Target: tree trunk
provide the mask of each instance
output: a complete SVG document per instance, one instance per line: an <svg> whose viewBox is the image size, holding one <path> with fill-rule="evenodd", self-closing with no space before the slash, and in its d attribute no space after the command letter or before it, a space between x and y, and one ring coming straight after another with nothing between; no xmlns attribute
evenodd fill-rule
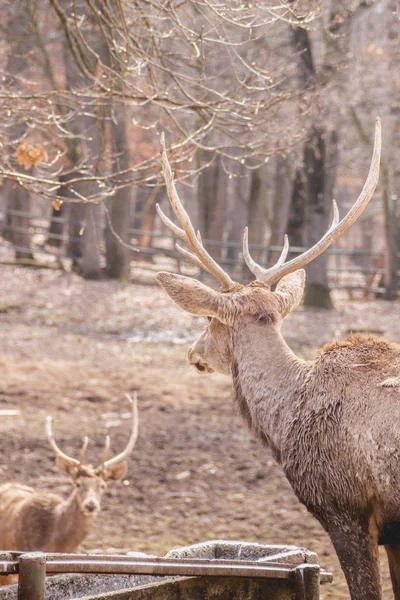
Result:
<svg viewBox="0 0 400 600"><path fill-rule="evenodd" d="M46 243L48 245L58 249L62 247L62 238L64 225L63 221L65 213L65 207L66 206L62 205L58 208L52 207L52 209Z"/></svg>
<svg viewBox="0 0 400 600"><path fill-rule="evenodd" d="M144 249L151 248L153 239L149 232L154 232L156 216L157 218L156 203L160 204L165 192L163 188L152 188L154 189L143 187L145 188L138 188L138 198L143 197L142 206L141 219L138 227L142 232L138 238L137 246ZM136 255L138 260L143 260L152 261L152 254L143 252Z"/></svg>
<svg viewBox="0 0 400 600"><path fill-rule="evenodd" d="M304 169L307 185L307 246L311 247L321 239L328 229L331 203L328 199L328 193L326 161L327 156L326 143L323 131L314 127L309 142L305 145L304 164ZM333 308L327 276L328 252L324 252L307 265L307 274L304 301L304 305L328 309Z"/></svg>
<svg viewBox="0 0 400 600"><path fill-rule="evenodd" d="M265 266L268 262L267 249L265 242L265 235L268 223L267 215L268 201L268 189L264 183L263 172L266 168L262 167L249 173L250 181L250 186L247 207L247 218L249 245L261 246L261 249L252 249L251 254L255 261ZM254 276L246 266L244 266L243 280L254 280Z"/></svg>
<svg viewBox="0 0 400 600"><path fill-rule="evenodd" d="M79 264L83 254L82 235L82 231L84 224L84 218L85 208L83 204L77 203L70 203L65 208L65 212L67 220L66 228L68 239L66 247L66 256L72 260L72 268L77 271L79 271Z"/></svg>
<svg viewBox="0 0 400 600"><path fill-rule="evenodd" d="M33 256L30 245L31 243L31 236L30 229L31 221L28 215L31 211L30 202L30 193L16 182L11 180L7 180L3 189L3 193L6 199L7 212L6 213L6 225L4 235L7 240L11 241L14 246L15 255L16 259L25 259L32 260Z"/></svg>
<svg viewBox="0 0 400 600"><path fill-rule="evenodd" d="M383 164L382 175L382 192L385 220L385 272L384 279L385 291L384 298L388 300L397 300L400 287L400 232L399 228L400 216L399 193L400 187L400 170L397 152L389 152L391 168ZM388 148L399 148L400 136L400 126L399 122L400 104L398 91L399 77L391 73L398 74L400 58L398 50L400 37L398 24L399 20L399 1L391 0L387 4L387 12L393 16L386 21L388 29L388 37L390 41L388 70L385 79L390 87L387 91L389 100L386 104L390 107L389 118L389 126L391 130L391 137Z"/></svg>
<svg viewBox="0 0 400 600"><path fill-rule="evenodd" d="M62 246L62 237L64 233L65 223L68 213L68 205L65 203L60 205L59 209L52 207L52 210L47 240L47 244L54 247L59 248ZM58 177L60 182L67 182L71 175L62 174ZM68 195L67 189L62 186L58 192L58 195L67 197Z"/></svg>
<svg viewBox="0 0 400 600"><path fill-rule="evenodd" d="M302 174L299 179L296 175L295 185L301 185L300 180L302 179L304 183L306 205L303 210L307 218L301 222L305 227L305 246L312 247L327 231L330 207L327 203L326 156L326 132L324 128L313 125L304 147ZM324 308L333 308L328 282L327 269L328 255L324 253L307 265L307 271L304 305ZM297 54L299 84L302 89L307 89L318 82L313 56L311 42L308 31L299 27L291 27L292 42ZM292 207L292 216L296 217L295 212L297 207ZM301 195L297 194L295 198L300 201Z"/></svg>
<svg viewBox="0 0 400 600"><path fill-rule="evenodd" d="M201 172L198 181L198 196L199 210L200 230L204 239L220 242L224 241L226 233L227 207L228 197L227 189L228 187L228 176L223 167L222 163L222 159L219 155L215 156L212 162L212 153L208 152L203 152L200 158L201 162L211 162L211 164ZM223 256L223 249L222 245L212 245L208 244L207 250L218 262Z"/></svg>
<svg viewBox="0 0 400 600"><path fill-rule="evenodd" d="M67 213L70 221L67 226L69 238L67 245L67 256L71 258L73 265L86 279L97 279L101 277L101 259L100 248L102 241L101 220L101 210L100 206L71 203ZM66 177L77 179L80 174L78 169L74 171L79 161L80 156L89 156L93 167L93 171L98 171L100 167L100 154L102 146L99 132L103 126L100 117L87 114L79 114L68 123L72 135L68 142L67 153L71 171ZM63 43L63 57L66 81L66 86L68 90L78 89L88 83L76 64L69 45L64 36ZM85 198L93 191L93 183L83 182L78 182L75 187L77 192ZM74 190L69 190L66 194L72 195Z"/></svg>
<svg viewBox="0 0 400 600"><path fill-rule="evenodd" d="M106 232L106 272L108 277L124 279L129 278L130 253L128 249L124 244L128 244L129 238L128 232L131 218L132 200L131 191L131 187L124 187L117 190L111 201L108 204L109 218L111 222L112 230L109 223ZM129 165L129 151L126 130L126 110L124 104L119 104L114 107L114 115L117 121L111 120L111 129L113 141L114 158L113 159L113 167L115 171L124 170L128 169Z"/></svg>
<svg viewBox="0 0 400 600"><path fill-rule="evenodd" d="M288 236L290 244L293 247L303 248L306 243L306 210L307 200L303 169L297 168L295 175L291 194L290 207L286 232Z"/></svg>
<svg viewBox="0 0 400 600"><path fill-rule="evenodd" d="M249 170L239 162L235 161L230 168L234 176L229 181L228 188L225 193L229 194L228 229L229 235L228 240L236 245L228 248L227 259L227 263L232 269L236 267L237 274L232 277L241 282L254 279L254 275L250 274L242 263L238 263L238 258L242 251L242 247L243 231L248 221L248 205L251 187L251 174Z"/></svg>
<svg viewBox="0 0 400 600"><path fill-rule="evenodd" d="M288 167L287 160L278 155L276 158L276 167L274 193L272 209L271 226L270 246L282 246L284 241L284 236L288 231L289 212L291 203L291 184L288 175ZM275 264L281 254L279 252L270 251L268 259L268 263L271 265ZM290 238L292 244L295 241ZM296 189L293 186L293 191Z"/></svg>
<svg viewBox="0 0 400 600"><path fill-rule="evenodd" d="M397 202L391 208L390 195L390 181L389 168L385 160L381 159L382 198L384 219L385 251L385 272L383 277L383 281L385 288L385 293L378 297L383 297L388 300L397 300L400 280L399 269L400 269L399 244L398 209ZM353 108L351 115L355 128L362 142L369 145L372 143L367 133L364 129L362 122L355 110ZM400 181L400 172L395 164L394 169L394 182ZM393 124L392 130L393 138L396 139L395 135L398 131L397 124Z"/></svg>
<svg viewBox="0 0 400 600"><path fill-rule="evenodd" d="M6 222L5 235L6 239L12 242L15 247L15 258L20 259L33 259L31 247L30 219L27 215L31 212L31 205L30 193L16 182L8 179L4 185L3 192L6 202ZM23 4L18 1L10 4L7 16L8 21L7 32L7 45L9 53L5 70L9 74L2 83L6 87L16 90L21 88L19 77L23 77L25 70L26 62L25 57L31 51L32 41L29 29L29 24ZM22 123L14 126L9 133L12 140L22 140L26 130L26 125ZM23 167L15 167L16 171L24 172Z"/></svg>
<svg viewBox="0 0 400 600"><path fill-rule="evenodd" d="M397 203L391 206L390 195L390 182L388 169L385 165L382 170L382 197L384 213L385 241L386 250L385 255L385 271L383 279L385 288L385 291L382 297L387 300L396 300L398 296L399 282L399 258L396 253L399 252L398 241Z"/></svg>
<svg viewBox="0 0 400 600"><path fill-rule="evenodd" d="M101 214L101 206L94 204L87 204L85 207L85 223L83 235L83 253L80 265L81 272L85 279L99 279L101 276L101 258L100 247L102 239L100 226Z"/></svg>

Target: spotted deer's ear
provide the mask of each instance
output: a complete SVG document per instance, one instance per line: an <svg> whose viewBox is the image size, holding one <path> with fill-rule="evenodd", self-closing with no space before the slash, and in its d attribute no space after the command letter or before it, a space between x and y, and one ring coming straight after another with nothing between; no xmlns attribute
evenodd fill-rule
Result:
<svg viewBox="0 0 400 600"><path fill-rule="evenodd" d="M287 275L280 280L276 288L275 293L278 296L280 309L280 313L283 318L298 306L303 298L305 282L305 272L302 268Z"/></svg>
<svg viewBox="0 0 400 600"><path fill-rule="evenodd" d="M67 460L62 456L56 456L56 466L59 472L64 475L68 476L74 480L76 477L79 471L78 467Z"/></svg>
<svg viewBox="0 0 400 600"><path fill-rule="evenodd" d="M172 300L184 310L195 315L217 317L219 303L221 294L215 291L194 279L187 277L166 272L159 272L157 275L157 280Z"/></svg>
<svg viewBox="0 0 400 600"><path fill-rule="evenodd" d="M128 465L126 461L115 465L105 469L104 478L105 481L112 480L116 481L122 479L126 474L128 469Z"/></svg>

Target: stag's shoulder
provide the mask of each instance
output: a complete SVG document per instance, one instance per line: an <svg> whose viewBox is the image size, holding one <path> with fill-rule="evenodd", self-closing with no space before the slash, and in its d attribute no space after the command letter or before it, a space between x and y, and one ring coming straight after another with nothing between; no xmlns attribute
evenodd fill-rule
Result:
<svg viewBox="0 0 400 600"><path fill-rule="evenodd" d="M358 369L370 371L376 371L383 374L385 373L395 378L400 375L400 345L388 341L381 337L370 335L352 335L345 339L329 343L323 346L318 355L315 362L316 368L327 370L331 369L336 372L339 369Z"/></svg>
<svg viewBox="0 0 400 600"><path fill-rule="evenodd" d="M344 339L325 344L320 351L320 355L357 353L370 354L375 356L394 353L400 354L400 345L390 342L382 337L374 335L351 335Z"/></svg>

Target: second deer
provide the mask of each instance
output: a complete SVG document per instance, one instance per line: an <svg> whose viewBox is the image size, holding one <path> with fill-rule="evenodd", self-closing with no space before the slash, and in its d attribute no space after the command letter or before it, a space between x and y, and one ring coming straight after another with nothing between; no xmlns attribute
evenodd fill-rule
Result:
<svg viewBox="0 0 400 600"><path fill-rule="evenodd" d="M109 482L123 478L127 470L127 459L134 447L138 437L138 419L137 400L136 393L133 400L128 396L131 405L132 419L131 434L124 450L112 458L108 458L110 443L110 439L107 435L101 464L96 468L83 464L88 444L88 437L84 438L79 460L69 456L59 448L54 439L52 431L52 418L48 417L46 427L48 440L56 456L56 464L59 471L71 479L74 487L70 495L65 499L53 493L39 492L29 487L16 483L6 483L0 486L0 550L8 550L58 552L73 552L88 534L100 509L101 498Z"/></svg>

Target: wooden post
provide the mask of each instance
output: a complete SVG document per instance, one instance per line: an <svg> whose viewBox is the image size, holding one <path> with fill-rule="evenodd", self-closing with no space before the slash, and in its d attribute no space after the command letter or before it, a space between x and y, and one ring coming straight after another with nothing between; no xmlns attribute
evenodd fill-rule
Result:
<svg viewBox="0 0 400 600"><path fill-rule="evenodd" d="M320 596L319 594L320 588L320 568L318 564L302 563L296 567L295 572L296 596L295 595L296 600L319 600Z"/></svg>
<svg viewBox="0 0 400 600"><path fill-rule="evenodd" d="M19 557L19 570L18 593L18 600L45 600L46 566L46 555L41 552L34 552L23 554Z"/></svg>

